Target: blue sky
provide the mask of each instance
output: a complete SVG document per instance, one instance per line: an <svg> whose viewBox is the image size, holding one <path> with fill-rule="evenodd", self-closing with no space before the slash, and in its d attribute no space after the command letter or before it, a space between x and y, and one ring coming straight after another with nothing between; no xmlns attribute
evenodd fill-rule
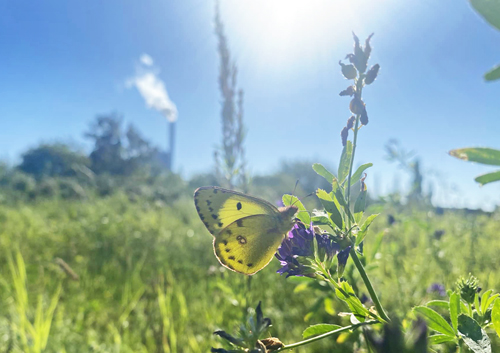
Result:
<svg viewBox="0 0 500 353"><path fill-rule="evenodd" d="M452 159L446 154L449 149L468 146L488 146L498 148L500 83L484 83L482 75L500 61L500 34L475 13L466 0L382 0L378 1L358 0L344 1L222 0L221 9L231 50L239 70L238 82L245 92L245 121L248 131L246 148L251 171L255 174L272 172L282 159L309 159L336 165L341 149L339 134L349 116L348 101L337 94L349 84L340 75L338 61L351 51L353 30L363 39L374 31L371 63L381 64L380 78L363 92L371 123L361 131L356 163L374 162L367 181L376 193L384 193L404 184L405 173L384 160L384 144L395 137L404 148L415 151L422 161L424 170L435 186L435 202L442 205L490 208L499 202L500 185L478 187L473 177L493 169ZM65 141L90 149L82 134L96 115L117 111L129 122L136 124L146 137L162 147L166 146L166 121L157 111L148 108L137 90L126 85L135 74L140 56L146 53L154 59L155 74L165 83L168 93L178 110L176 170L187 176L207 170L212 166L212 153L220 138L220 98L217 85L218 63L213 25L214 2L208 0L154 1L110 0L104 2L0 0L0 114L2 125L0 136L0 157L15 164L22 152L42 141Z"/></svg>

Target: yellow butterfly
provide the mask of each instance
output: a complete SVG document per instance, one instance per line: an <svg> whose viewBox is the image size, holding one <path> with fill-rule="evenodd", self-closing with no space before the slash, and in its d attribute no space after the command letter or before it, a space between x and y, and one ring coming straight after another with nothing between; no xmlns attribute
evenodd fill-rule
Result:
<svg viewBox="0 0 500 353"><path fill-rule="evenodd" d="M274 254L284 238L284 234L291 229L293 225L292 216L298 211L298 207L294 205L278 208L264 200L241 193L213 186L198 188L194 194L194 201L198 214L208 230L214 237L213 243L215 255L222 265L234 271L249 275L253 274L264 268L271 260Z"/></svg>

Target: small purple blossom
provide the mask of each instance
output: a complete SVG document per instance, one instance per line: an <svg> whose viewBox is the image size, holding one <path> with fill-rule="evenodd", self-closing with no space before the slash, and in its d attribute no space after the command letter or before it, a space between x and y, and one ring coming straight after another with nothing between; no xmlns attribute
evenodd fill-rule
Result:
<svg viewBox="0 0 500 353"><path fill-rule="evenodd" d="M444 285L443 285L439 283L432 283L427 289L427 293L435 293L442 297L446 296L446 291Z"/></svg>
<svg viewBox="0 0 500 353"><path fill-rule="evenodd" d="M315 233L312 222L308 229L303 223L297 222L289 232L287 238L283 240L282 244L275 255L277 259L281 262L282 267L276 272L282 274L287 273L286 277L295 276L311 276L314 272L307 264L304 258L310 257L314 256L314 245L313 240L315 235L318 246L318 250L320 254L324 254L329 259L333 258L340 251L340 246L332 240L328 234L319 234Z"/></svg>

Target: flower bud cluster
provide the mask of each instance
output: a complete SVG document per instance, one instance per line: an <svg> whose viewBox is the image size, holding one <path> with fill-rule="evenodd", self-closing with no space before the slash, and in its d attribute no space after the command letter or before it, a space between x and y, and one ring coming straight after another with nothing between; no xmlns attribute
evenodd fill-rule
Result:
<svg viewBox="0 0 500 353"><path fill-rule="evenodd" d="M354 84L341 91L339 95L353 97L349 106L351 112L357 117L359 117L359 122L363 125L367 125L369 121L366 106L361 97L361 92L364 85L368 85L374 82L378 75L380 64L375 64L366 72L371 51L370 41L373 33L366 39L364 49L360 44L359 38L353 33L354 41L354 53L348 54L345 58L349 60L350 64L345 64L340 61L341 70L344 77L349 80L354 80ZM341 130L341 139L344 147L347 142L349 131L355 127L348 125Z"/></svg>
<svg viewBox="0 0 500 353"><path fill-rule="evenodd" d="M480 290L478 284L479 282L477 278L470 274L467 279L461 277L457 282L457 288L460 295L463 300L470 304L474 303L475 296Z"/></svg>

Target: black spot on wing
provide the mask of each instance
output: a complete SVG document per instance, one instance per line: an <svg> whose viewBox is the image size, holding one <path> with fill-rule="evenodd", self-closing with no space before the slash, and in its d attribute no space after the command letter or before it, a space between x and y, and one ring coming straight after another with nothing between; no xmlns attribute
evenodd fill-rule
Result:
<svg viewBox="0 0 500 353"><path fill-rule="evenodd" d="M228 257L229 260L233 260L234 262L235 258L234 256L232 256Z"/></svg>
<svg viewBox="0 0 500 353"><path fill-rule="evenodd" d="M241 202L238 202L237 205L237 210L241 210L242 206Z"/></svg>
<svg viewBox="0 0 500 353"><path fill-rule="evenodd" d="M223 223L221 221L220 223L219 221L218 226L222 228L223 227Z"/></svg>
<svg viewBox="0 0 500 353"><path fill-rule="evenodd" d="M248 267L250 268L253 267L253 263L248 263L247 266Z"/></svg>
<svg viewBox="0 0 500 353"><path fill-rule="evenodd" d="M212 212L214 211L212 207L208 207L209 211Z"/></svg>
<svg viewBox="0 0 500 353"><path fill-rule="evenodd" d="M226 252L230 252L230 249L228 248L225 249Z"/></svg>
<svg viewBox="0 0 500 353"><path fill-rule="evenodd" d="M217 194L217 189L214 188L213 191L214 194Z"/></svg>
<svg viewBox="0 0 500 353"><path fill-rule="evenodd" d="M207 206L210 206L212 202L210 200L206 200Z"/></svg>
<svg viewBox="0 0 500 353"><path fill-rule="evenodd" d="M212 213L212 217L214 220L217 219L217 215L213 214Z"/></svg>
<svg viewBox="0 0 500 353"><path fill-rule="evenodd" d="M243 221L240 219L239 218L236 222L238 227L243 227Z"/></svg>
<svg viewBox="0 0 500 353"><path fill-rule="evenodd" d="M228 229L225 231L229 234L227 235L232 235L232 231L229 229Z"/></svg>
<svg viewBox="0 0 500 353"><path fill-rule="evenodd" d="M243 264L243 261L242 260L238 260L238 263Z"/></svg>
<svg viewBox="0 0 500 353"><path fill-rule="evenodd" d="M227 245L228 241L227 243L227 240L223 239L225 240L222 240L222 243L225 245Z"/></svg>

